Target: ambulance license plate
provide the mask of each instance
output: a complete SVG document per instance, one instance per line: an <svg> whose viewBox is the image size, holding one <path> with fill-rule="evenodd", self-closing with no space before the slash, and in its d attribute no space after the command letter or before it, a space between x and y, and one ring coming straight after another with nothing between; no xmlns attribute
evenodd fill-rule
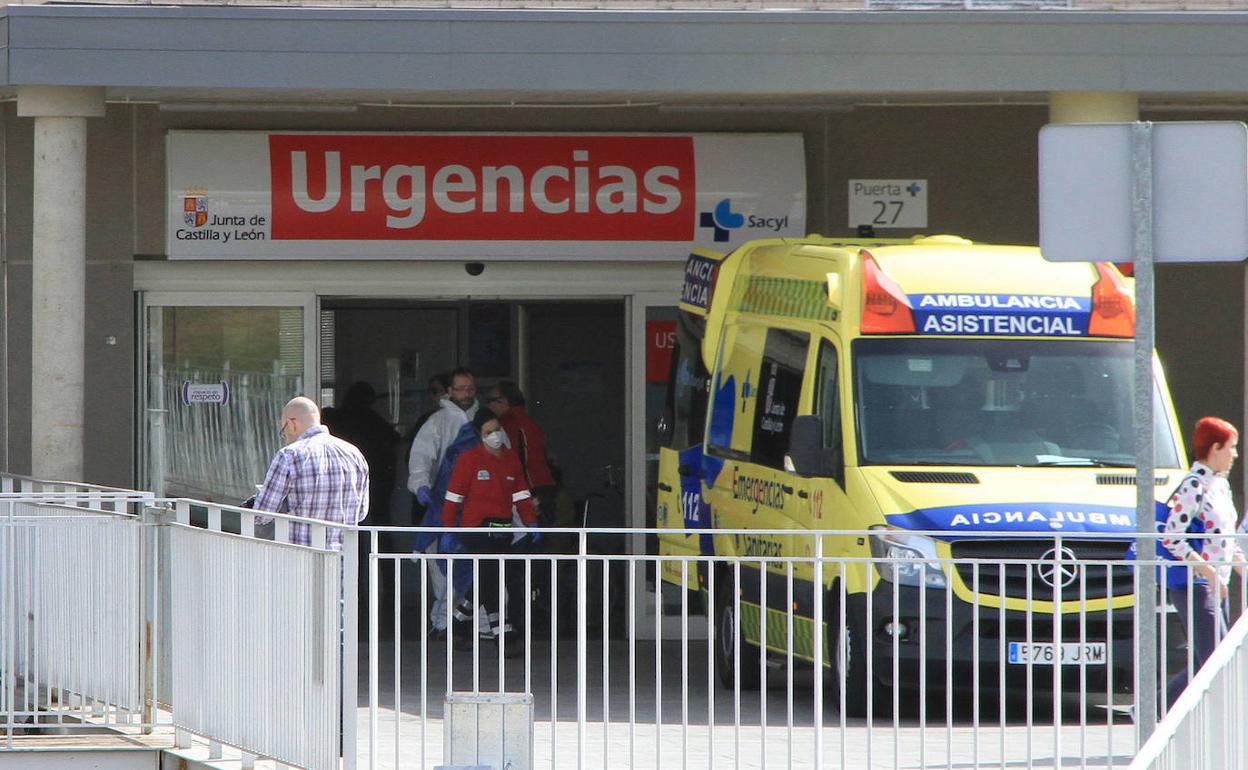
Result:
<svg viewBox="0 0 1248 770"><path fill-rule="evenodd" d="M1060 654L1060 663L1064 665L1106 665L1106 643L1063 643L1059 645L1049 642L1008 642L1008 662L1012 664L1025 665L1029 663L1036 665L1054 665Z"/></svg>

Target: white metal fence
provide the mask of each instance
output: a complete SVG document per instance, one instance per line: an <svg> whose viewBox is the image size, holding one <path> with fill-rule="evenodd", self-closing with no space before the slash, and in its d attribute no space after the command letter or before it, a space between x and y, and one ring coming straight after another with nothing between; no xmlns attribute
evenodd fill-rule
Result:
<svg viewBox="0 0 1248 770"><path fill-rule="evenodd" d="M1248 766L1248 732L1241 728L1244 718L1248 716L1248 618L1241 617L1177 701L1146 742L1130 766L1130 770L1235 770Z"/></svg>
<svg viewBox="0 0 1248 770"><path fill-rule="evenodd" d="M12 494L0 531L1 704L7 737L51 720L151 727L161 678L168 678L172 722L185 732L254 756L314 769L347 768L433 767L448 760L448 702L466 695L518 694L532 702L532 725L511 768L756 768L1029 766L1127 767L1141 742L1128 712L1142 683L1135 669L1142 623L1157 622L1165 673L1193 664L1176 613L1141 619L1132 598L1143 563L1123 560L1129 541L1085 534L981 535L911 559L879 548L868 558L831 550L880 532L719 532L761 555L742 558L600 553L621 538L637 546L656 531L548 530L539 547L505 546L505 553L412 554L406 541L416 530L345 528L343 553L326 550L328 524L314 524L311 549L284 544L292 517L278 517L274 543L255 536L254 512L193 501L114 496L106 504L114 510L147 509L145 517L83 504L84 491ZM1221 724L1238 724L1245 698L1242 623L1162 723L1172 767L1239 767L1243 740L1220 743L1208 737ZM467 622L457 622L453 601L434 618L430 576L442 560L475 586ZM487 584L507 596L498 636L480 634ZM364 657L357 658L355 627L361 597L366 604ZM695 591L661 584L664 565ZM1243 608L1244 578L1236 577L1234 607ZM364 591L355 590L360 553L365 557ZM449 639L429 633L438 620L448 623ZM158 532L168 533L168 551L152 546ZM367 693L356 699L357 659ZM169 662L167 671L149 663L156 651ZM783 551L759 546L782 541Z"/></svg>
<svg viewBox="0 0 1248 770"><path fill-rule="evenodd" d="M143 526L138 516L124 511L144 500L141 496L115 495L100 505L99 490L92 490L90 499L79 493L0 493L0 714L3 718L4 745L11 746L15 731L29 732L80 727L88 720L116 727L144 722L143 697L145 681L142 597L145 576Z"/></svg>
<svg viewBox="0 0 1248 770"><path fill-rule="evenodd" d="M180 729L212 740L214 752L222 745L234 746L250 756L268 757L291 766L324 770L337 767L340 753L342 557L327 547L327 531L335 525L317 523L310 525L314 548L287 544L289 523L306 519L276 516L274 541L256 536L256 511L181 499L173 502L177 520L170 525L170 637L173 723ZM191 526L194 512L202 513L206 527ZM227 518L238 524L236 532L225 531Z"/></svg>
<svg viewBox="0 0 1248 770"><path fill-rule="evenodd" d="M14 474L0 473L0 493L12 498L52 500L59 504L98 509L116 513L127 512L136 514L141 512L143 507L155 499L153 493L75 482L41 480Z"/></svg>
<svg viewBox="0 0 1248 770"><path fill-rule="evenodd" d="M957 544L952 558L847 557L823 552L835 540L877 537L880 532L722 532L733 537L785 537L785 552L809 555L737 558L597 554L592 544L603 532L565 531L577 543L573 553L439 556L381 548L390 530L368 529L368 712L359 755L369 768L432 767L447 761L445 701L449 693L509 693L533 695L535 720L531 758L507 757L515 768L805 767L1128 766L1140 743L1130 712L1136 688L1163 684L1137 682L1138 626L1160 620L1159 647L1166 674L1193 662L1184 647L1183 622L1172 610L1152 619L1139 618L1133 600L1139 568L1159 563L1123 561L1130 540L1090 534L983 535ZM450 607L440 610L451 631L449 641L432 636L430 573L441 559L468 569L475 586L493 580L508 591L513 631L485 639L472 622L457 624ZM662 562L669 561L697 592L653 590Z"/></svg>
<svg viewBox="0 0 1248 770"><path fill-rule="evenodd" d="M355 711L354 676L342 687L342 561L356 562L326 547L331 524L277 514L268 536L256 536L255 511L186 500L157 500L148 495L6 477L0 483L26 491L0 493L0 750L26 737L59 732L86 734L100 729L149 730L162 724L177 727L180 746L194 734L208 740L212 758L231 745L252 759L269 758L293 766L324 770L338 767L343 696ZM313 547L286 544L290 527L296 520L309 526Z"/></svg>

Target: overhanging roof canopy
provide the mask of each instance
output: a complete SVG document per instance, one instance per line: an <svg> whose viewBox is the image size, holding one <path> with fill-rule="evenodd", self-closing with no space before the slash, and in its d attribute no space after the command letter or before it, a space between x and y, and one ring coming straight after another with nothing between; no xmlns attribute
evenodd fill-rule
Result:
<svg viewBox="0 0 1248 770"><path fill-rule="evenodd" d="M1189 99L1232 98L1248 93L1248 13L1016 12L677 12L262 8L217 6L127 6L11 5L0 10L0 88L41 85L106 86L110 100L269 99L305 101L458 102L554 101L559 102L779 102L876 100L981 101L987 97L1035 99L1050 91L1129 91L1156 98Z"/></svg>

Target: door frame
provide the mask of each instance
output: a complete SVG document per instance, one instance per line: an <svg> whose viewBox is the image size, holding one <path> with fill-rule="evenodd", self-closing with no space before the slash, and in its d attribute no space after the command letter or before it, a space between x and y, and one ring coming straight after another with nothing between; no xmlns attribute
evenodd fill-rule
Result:
<svg viewBox="0 0 1248 770"><path fill-rule="evenodd" d="M644 527L646 522L645 500L646 443L646 331L647 311L651 308L677 308L679 304L679 284L674 283L671 290L666 292L651 291L634 293L626 300L626 344L629 355L627 369L630 386L626 406L627 434L626 449L628 482L626 486L625 503L630 514L630 526ZM635 628L639 639L653 639L656 631L655 596L647 594L644 575L635 582L634 607ZM706 626L700 623L691 623L687 629L682 629L680 619L664 615L662 626L656 630L664 638L680 638L683 632L691 639L706 639ZM645 533L634 533L629 535L629 552L637 556L645 553ZM662 582L656 567L655 592L662 594Z"/></svg>
<svg viewBox="0 0 1248 770"><path fill-rule="evenodd" d="M626 346L630 353L626 369L630 384L626 408L626 419L629 427L626 444L626 456L630 458L626 502L630 515L629 520L630 526L645 527L644 495L636 502L630 497L645 486L646 395L645 391L646 355L645 343L647 312L650 308L677 308L679 294L675 285L670 293L647 292L630 295L626 304ZM644 535L631 535L632 544L629 552L636 554L644 553Z"/></svg>

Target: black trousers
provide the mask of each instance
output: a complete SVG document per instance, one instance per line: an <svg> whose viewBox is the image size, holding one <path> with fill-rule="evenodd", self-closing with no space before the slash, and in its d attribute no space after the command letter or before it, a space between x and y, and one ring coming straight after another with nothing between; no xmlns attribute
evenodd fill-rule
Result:
<svg viewBox="0 0 1248 770"><path fill-rule="evenodd" d="M499 527L496 532L480 533L465 533L459 536L466 553L483 555L478 561L478 572L466 598L468 607L479 602L489 614L491 627L495 634L509 624L508 634L522 629L526 618L527 599L523 596L524 588L525 560L517 557L527 552L524 540L516 544L512 542L516 534L523 531L512 527ZM506 594L500 593L499 577L500 569ZM505 601L508 596L512 598L511 602Z"/></svg>
<svg viewBox="0 0 1248 770"><path fill-rule="evenodd" d="M1171 602L1178 612L1185 629L1188 643L1192 648L1194 672L1199 670L1212 653L1218 643L1228 632L1228 603L1224 593L1220 598L1207 583L1196 582L1191 586L1192 592L1190 607L1186 587L1169 589L1168 594ZM1169 679L1166 686L1165 701L1170 708L1188 684L1189 678L1185 659L1183 668Z"/></svg>

